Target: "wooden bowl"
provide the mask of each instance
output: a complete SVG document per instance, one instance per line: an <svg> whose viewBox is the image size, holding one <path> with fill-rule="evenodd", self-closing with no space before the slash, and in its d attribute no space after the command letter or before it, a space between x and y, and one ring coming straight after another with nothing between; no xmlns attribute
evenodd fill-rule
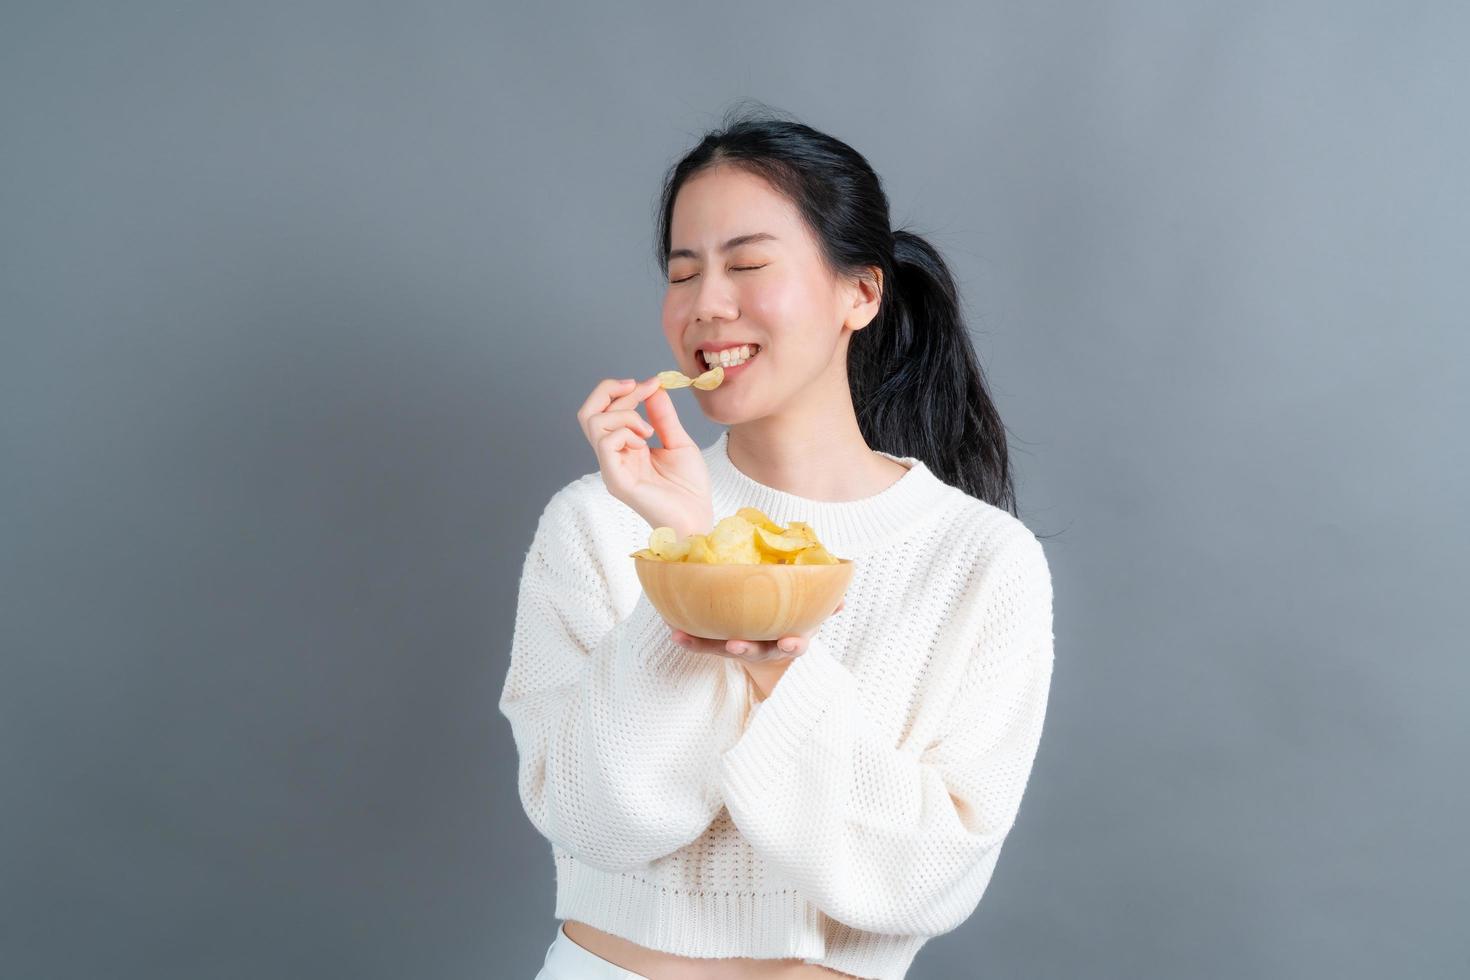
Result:
<svg viewBox="0 0 1470 980"><path fill-rule="evenodd" d="M841 601L850 582L854 567L851 559L839 559L837 564L790 565L776 564L717 564L670 562L634 557L638 577L652 605L670 625L698 637L724 640L733 638L768 641L810 631L831 615Z"/></svg>

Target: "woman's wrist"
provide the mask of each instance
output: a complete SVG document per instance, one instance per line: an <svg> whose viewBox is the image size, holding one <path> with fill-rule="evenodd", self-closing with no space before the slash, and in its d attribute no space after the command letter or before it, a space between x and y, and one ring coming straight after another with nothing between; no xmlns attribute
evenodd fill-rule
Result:
<svg viewBox="0 0 1470 980"><path fill-rule="evenodd" d="M713 520L712 514L705 515L683 515L671 517L666 515L644 516L651 529L663 526L671 527L678 538L683 539L695 534L708 534L712 530Z"/></svg>
<svg viewBox="0 0 1470 980"><path fill-rule="evenodd" d="M787 659L760 663L744 663L743 666L760 695L761 700L767 699L793 660Z"/></svg>

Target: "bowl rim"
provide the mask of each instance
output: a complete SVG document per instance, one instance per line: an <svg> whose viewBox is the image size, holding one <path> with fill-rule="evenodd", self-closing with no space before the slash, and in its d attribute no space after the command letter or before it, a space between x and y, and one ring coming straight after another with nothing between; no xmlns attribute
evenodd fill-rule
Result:
<svg viewBox="0 0 1470 980"><path fill-rule="evenodd" d="M808 568L833 568L833 564L820 563L803 565L779 563L757 563L753 564L733 563L715 563L672 561L668 561L657 559L651 559L635 554L629 554L635 561L661 565L676 565L688 567L709 568L778 568L785 569ZM836 565L852 564L854 560L849 558L837 558Z"/></svg>

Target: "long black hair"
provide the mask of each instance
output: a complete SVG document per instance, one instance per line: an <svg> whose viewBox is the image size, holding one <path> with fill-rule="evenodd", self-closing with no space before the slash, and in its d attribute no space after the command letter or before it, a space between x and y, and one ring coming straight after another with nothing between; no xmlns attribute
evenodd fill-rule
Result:
<svg viewBox="0 0 1470 980"><path fill-rule="evenodd" d="M846 143L759 105L753 110L738 105L669 169L660 194L656 259L667 276L673 206L679 188L697 172L725 163L757 174L794 203L819 244L826 264L839 275L871 277L871 267L882 269L883 295L875 321L855 332L849 344L847 371L859 428L870 447L895 455L916 457L945 482L1016 516L1016 499L1009 466L1006 433L990 395L962 313L959 295L947 264L928 240L907 230L890 230L889 204L879 178L865 158Z"/></svg>

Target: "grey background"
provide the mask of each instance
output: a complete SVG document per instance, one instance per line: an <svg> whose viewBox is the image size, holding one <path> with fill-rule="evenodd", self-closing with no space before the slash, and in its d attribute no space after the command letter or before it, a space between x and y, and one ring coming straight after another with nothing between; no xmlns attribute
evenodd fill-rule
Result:
<svg viewBox="0 0 1470 980"><path fill-rule="evenodd" d="M1056 593L1057 668L1047 729L1021 815L977 914L921 951L914 978L1462 977L1470 966L1466 779L1466 314L1470 17L1463 3L813 5L578 5L8 2L0 13L0 777L0 957L5 977L531 978L554 932L551 852L518 807L510 728L498 714L520 563L541 507L556 487L596 466L573 415L594 380L671 366L658 323L661 283L651 257L654 197L663 169L739 96L763 99L858 147L886 180L896 220L929 235L953 264L1014 449L1023 520L1046 539ZM685 422L704 442L719 433L685 400Z"/></svg>

